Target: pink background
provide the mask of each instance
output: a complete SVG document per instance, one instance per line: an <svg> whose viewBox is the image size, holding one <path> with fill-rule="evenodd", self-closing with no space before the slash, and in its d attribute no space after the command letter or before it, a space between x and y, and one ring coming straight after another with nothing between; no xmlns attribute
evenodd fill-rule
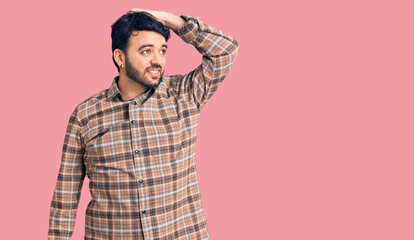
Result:
<svg viewBox="0 0 414 240"><path fill-rule="evenodd" d="M1 239L46 239L50 204L58 173L64 136L69 117L75 106L93 94L109 87L117 72L111 58L110 25L131 7L166 11L195 16L235 37L241 45L239 56L226 80L204 109L200 117L197 148L197 167L201 193L211 239L315 239L319 240L346 239L414 239L413 148L414 22L412 1L260 1L247 2L214 0L206 1L113 1L40 1L1 2L1 67L2 71L1 112L1 135L2 161L0 169L1 199ZM173 33L167 58L167 74L187 73L201 63L201 56ZM79 207L73 239L83 239L85 210L90 198L86 177Z"/></svg>

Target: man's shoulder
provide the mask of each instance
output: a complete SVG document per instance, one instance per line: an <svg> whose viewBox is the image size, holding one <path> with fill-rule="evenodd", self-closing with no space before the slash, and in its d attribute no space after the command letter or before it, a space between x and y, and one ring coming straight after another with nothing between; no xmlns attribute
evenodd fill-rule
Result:
<svg viewBox="0 0 414 240"><path fill-rule="evenodd" d="M168 75L163 77L163 81L166 87L169 88L174 88L187 76L191 74L192 73L188 73L184 75L182 74L178 74Z"/></svg>
<svg viewBox="0 0 414 240"><path fill-rule="evenodd" d="M76 112L78 119L81 119L87 115L88 110L94 109L95 107L96 106L107 100L107 96L109 89L106 89L96 93L84 100L76 106L74 112Z"/></svg>
<svg viewBox="0 0 414 240"><path fill-rule="evenodd" d="M163 77L163 80L159 85L156 90L156 93L163 95L171 93L172 90L173 92L177 91L178 84L183 76L181 75L167 75Z"/></svg>

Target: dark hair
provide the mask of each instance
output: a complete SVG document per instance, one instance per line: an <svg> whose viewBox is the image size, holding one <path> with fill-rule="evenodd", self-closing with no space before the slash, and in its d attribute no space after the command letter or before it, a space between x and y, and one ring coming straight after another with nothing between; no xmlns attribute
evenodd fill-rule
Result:
<svg viewBox="0 0 414 240"><path fill-rule="evenodd" d="M164 36L164 37L167 42L170 37L170 30L148 13L144 12L128 12L122 16L111 26L112 28L111 36L112 40L112 54L115 49L120 49L126 54L128 48L128 44L129 38L132 35L133 31L148 30L157 32ZM114 56L112 56L113 61L117 68L119 73L119 67L114 58Z"/></svg>

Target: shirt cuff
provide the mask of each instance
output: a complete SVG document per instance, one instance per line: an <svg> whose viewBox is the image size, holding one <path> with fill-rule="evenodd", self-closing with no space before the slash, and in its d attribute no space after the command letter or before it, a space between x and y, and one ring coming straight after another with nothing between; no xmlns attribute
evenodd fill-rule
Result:
<svg viewBox="0 0 414 240"><path fill-rule="evenodd" d="M196 41L197 37L200 32L204 30L204 26L202 22L202 21L197 18L192 17L185 15L181 15L181 19L182 17L186 22L185 24L174 31L177 35L181 37L186 43L194 44Z"/></svg>

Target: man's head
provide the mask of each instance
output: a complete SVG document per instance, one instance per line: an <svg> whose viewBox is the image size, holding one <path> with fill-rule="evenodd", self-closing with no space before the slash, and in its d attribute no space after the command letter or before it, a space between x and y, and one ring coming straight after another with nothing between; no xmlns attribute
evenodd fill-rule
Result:
<svg viewBox="0 0 414 240"><path fill-rule="evenodd" d="M120 73L124 73L132 80L146 87L155 87L160 83L165 67L165 52L167 48L166 43L170 37L170 31L160 22L154 19L151 15L144 12L134 13L128 13L120 17L112 26L112 34L111 32L112 44L113 60Z"/></svg>

